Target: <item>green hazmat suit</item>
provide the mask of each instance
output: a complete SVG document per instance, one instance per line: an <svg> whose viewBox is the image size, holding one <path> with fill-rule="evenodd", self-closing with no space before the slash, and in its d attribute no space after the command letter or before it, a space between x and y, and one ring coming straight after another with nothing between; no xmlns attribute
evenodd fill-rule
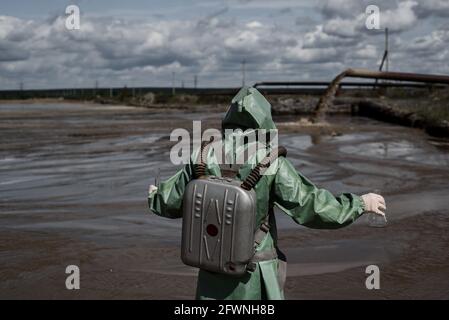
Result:
<svg viewBox="0 0 449 320"><path fill-rule="evenodd" d="M273 174L264 175L255 188L257 199L257 213L256 220L258 224L262 223L272 205L276 206L288 215L297 223L312 228L331 229L349 225L364 213L364 205L362 200L359 196L349 193L344 193L337 197L333 196L329 191L317 188L311 181L296 171L288 158L281 157L270 166L276 165L276 169ZM284 288L286 262L280 253L279 258L258 262L254 271L248 271L244 276L236 278L199 269L196 299L284 299L283 286ZM276 128L271 116L271 107L268 101L254 88L243 87L233 99L230 107L222 122L222 128L263 129L272 129ZM197 159L199 150L195 150L191 156L190 163L170 178L159 185L157 190L149 195L148 201L151 211L160 216L171 218L182 218L182 201L185 188L194 175L194 160ZM273 214L270 218L270 230L257 248L257 251L273 250L276 246L277 238L277 231ZM220 168L214 158L214 153L210 151L207 157L207 171L209 175L221 176ZM258 162L249 161L240 167L237 178L243 181ZM237 148L232 156L236 157L238 153L244 151ZM256 157L266 155L256 152ZM225 138L224 143L231 143ZM244 145L244 150L250 146Z"/></svg>

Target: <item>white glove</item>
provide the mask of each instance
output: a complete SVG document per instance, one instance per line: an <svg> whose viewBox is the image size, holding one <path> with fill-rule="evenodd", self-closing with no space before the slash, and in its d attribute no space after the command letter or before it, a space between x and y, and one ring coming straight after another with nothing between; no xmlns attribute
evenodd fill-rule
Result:
<svg viewBox="0 0 449 320"><path fill-rule="evenodd" d="M369 212L373 212L377 214L385 217L385 212L386 208L385 199L380 195L373 193L369 193L361 196L362 199L365 205L365 211Z"/></svg>
<svg viewBox="0 0 449 320"><path fill-rule="evenodd" d="M154 185L150 185L148 191L149 194L152 194L153 192L157 192L158 188Z"/></svg>

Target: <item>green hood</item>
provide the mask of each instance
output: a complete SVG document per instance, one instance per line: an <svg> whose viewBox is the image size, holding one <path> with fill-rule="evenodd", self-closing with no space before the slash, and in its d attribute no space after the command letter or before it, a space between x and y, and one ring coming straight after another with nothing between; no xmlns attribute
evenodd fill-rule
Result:
<svg viewBox="0 0 449 320"><path fill-rule="evenodd" d="M276 128L271 115L271 105L257 89L250 87L243 87L231 101L231 105L226 114L222 122L222 129L231 128L239 128L243 130L250 129L264 129L268 130Z"/></svg>

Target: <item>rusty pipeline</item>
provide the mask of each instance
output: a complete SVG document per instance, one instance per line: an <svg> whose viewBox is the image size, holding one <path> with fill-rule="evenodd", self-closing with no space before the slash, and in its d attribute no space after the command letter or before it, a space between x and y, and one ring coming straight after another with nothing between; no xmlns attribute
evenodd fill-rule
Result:
<svg viewBox="0 0 449 320"><path fill-rule="evenodd" d="M314 122L324 120L326 112L332 102L339 87L340 82L346 77L361 78L402 81L438 84L445 84L449 85L449 76L441 75L395 72L389 72L375 71L364 69L347 69L338 75L329 85L325 92L320 98L315 109L313 119Z"/></svg>

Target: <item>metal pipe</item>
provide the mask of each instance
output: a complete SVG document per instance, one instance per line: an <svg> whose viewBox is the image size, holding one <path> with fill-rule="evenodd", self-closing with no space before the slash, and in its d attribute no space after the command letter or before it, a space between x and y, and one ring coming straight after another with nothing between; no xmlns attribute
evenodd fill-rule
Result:
<svg viewBox="0 0 449 320"><path fill-rule="evenodd" d="M321 96L315 109L312 121L317 121L324 120L325 116L330 104L335 96L341 81L344 77L365 78L378 79L402 81L416 82L449 84L449 76L441 75L421 74L397 72L389 72L375 71L364 69L347 69L338 75L330 84L325 93Z"/></svg>
<svg viewBox="0 0 449 320"><path fill-rule="evenodd" d="M393 72L389 72L375 71L364 69L348 69L344 72L346 77L367 78L382 79L387 80L406 81L415 82L434 83L438 83L449 84L449 76L443 75L421 74L413 73Z"/></svg>

